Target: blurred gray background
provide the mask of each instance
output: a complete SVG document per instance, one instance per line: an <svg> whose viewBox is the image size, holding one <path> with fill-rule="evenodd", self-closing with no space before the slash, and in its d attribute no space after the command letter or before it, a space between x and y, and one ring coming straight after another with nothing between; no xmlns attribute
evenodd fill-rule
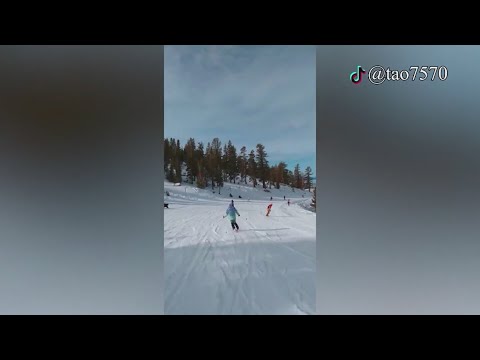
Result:
<svg viewBox="0 0 480 360"><path fill-rule="evenodd" d="M322 314L480 314L480 160L479 75L480 46L318 46L317 51L317 226L317 313ZM362 84L353 86L348 76L359 65L368 71L374 64L401 70L413 65L446 66L449 72L447 81L425 81L389 82L376 86L364 79Z"/></svg>
<svg viewBox="0 0 480 360"><path fill-rule="evenodd" d="M163 314L163 213L162 202L163 132L163 46L0 46L0 314Z"/></svg>

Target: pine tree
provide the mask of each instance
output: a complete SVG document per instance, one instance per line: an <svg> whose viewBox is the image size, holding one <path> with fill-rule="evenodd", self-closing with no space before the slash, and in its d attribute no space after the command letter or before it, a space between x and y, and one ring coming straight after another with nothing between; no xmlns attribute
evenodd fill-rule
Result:
<svg viewBox="0 0 480 360"><path fill-rule="evenodd" d="M171 152L169 143L168 139L164 139L164 171L166 175L167 173L167 172L169 168Z"/></svg>
<svg viewBox="0 0 480 360"><path fill-rule="evenodd" d="M205 156L205 173L206 185L208 188L209 184L209 180L211 180L212 190L214 189L214 177L213 162L214 164L213 154L210 142L207 144Z"/></svg>
<svg viewBox="0 0 480 360"><path fill-rule="evenodd" d="M236 149L234 145L232 144L230 140L228 141L227 150L227 163L226 161L227 167L227 172L229 181L232 182L236 183L236 178L238 174L238 167Z"/></svg>
<svg viewBox="0 0 480 360"><path fill-rule="evenodd" d="M272 184L273 180L272 179L273 173L272 168L268 167L267 168L266 173L266 177L268 180L268 185L270 190L272 188Z"/></svg>
<svg viewBox="0 0 480 360"><path fill-rule="evenodd" d="M305 175L304 180L305 188L308 188L309 193L310 192L312 184L311 180L312 170L310 166L308 166L305 171Z"/></svg>
<svg viewBox="0 0 480 360"><path fill-rule="evenodd" d="M189 167L186 168L187 183L192 184L193 184L193 176L192 169Z"/></svg>
<svg viewBox="0 0 480 360"><path fill-rule="evenodd" d="M314 187L312 200L311 205L312 207L316 208L316 187Z"/></svg>
<svg viewBox="0 0 480 360"><path fill-rule="evenodd" d="M246 152L246 147L244 146L243 145L240 151L240 154L237 160L238 168L240 173L241 181L244 181L246 185L247 183L247 178L246 180L247 174L247 161L248 163Z"/></svg>
<svg viewBox="0 0 480 360"><path fill-rule="evenodd" d="M257 144L256 149L256 159L258 174L260 181L262 181L263 187L264 188L266 188L265 183L267 179L268 162L266 158L267 158L267 154L263 145L261 144Z"/></svg>
<svg viewBox="0 0 480 360"><path fill-rule="evenodd" d="M229 179L229 161L227 145L225 144L223 149L223 153L221 161L222 175L223 182L227 182Z"/></svg>
<svg viewBox="0 0 480 360"><path fill-rule="evenodd" d="M277 189L281 188L280 187L280 184L287 184L287 173L286 175L287 169L287 164L284 162L279 162L278 166L277 177Z"/></svg>
<svg viewBox="0 0 480 360"><path fill-rule="evenodd" d="M181 162L181 161L177 159L176 158L175 167L175 182L180 183L182 182ZM181 154L179 151L179 155Z"/></svg>
<svg viewBox="0 0 480 360"><path fill-rule="evenodd" d="M199 171L196 182L196 186L201 189L204 189L206 186L205 182L205 178L204 178L202 173L199 169Z"/></svg>
<svg viewBox="0 0 480 360"><path fill-rule="evenodd" d="M211 143L212 171L213 178L212 179L219 187L223 187L222 160L222 153L221 142L218 138L214 138ZM213 189L213 183L212 186ZM220 194L220 188L219 191Z"/></svg>
<svg viewBox="0 0 480 360"><path fill-rule="evenodd" d="M176 144L175 140L172 138L170 138L169 141L169 150L170 148L169 157L169 171L170 181L174 182L175 180L175 159L176 153L175 155Z"/></svg>
<svg viewBox="0 0 480 360"><path fill-rule="evenodd" d="M238 174L240 178L239 180L239 184L243 182L244 180L244 176L243 178L244 172L244 165L243 160L241 155L240 153L237 157L236 162L237 164Z"/></svg>
<svg viewBox="0 0 480 360"><path fill-rule="evenodd" d="M247 172L253 183L253 187L256 187L257 183L256 179L257 171L257 167L255 159L255 155L254 150L251 150L248 160L248 167Z"/></svg>
<svg viewBox="0 0 480 360"><path fill-rule="evenodd" d="M184 161L183 160L182 153L180 145L180 142L177 138L176 143L176 148L177 154L176 152L177 158L177 160L180 162Z"/></svg>
<svg viewBox="0 0 480 360"><path fill-rule="evenodd" d="M169 167L168 175L167 176L167 180L171 182L175 182L175 179L174 168L173 164L170 164Z"/></svg>
<svg viewBox="0 0 480 360"><path fill-rule="evenodd" d="M286 173L287 185L291 187L291 188L294 193L295 186L294 175L292 171L291 170L287 170Z"/></svg>
<svg viewBox="0 0 480 360"><path fill-rule="evenodd" d="M206 184L205 169L205 160L204 147L202 142L199 142L197 147L194 152L194 159L197 171L196 174L196 186L202 189L209 185Z"/></svg>
<svg viewBox="0 0 480 360"><path fill-rule="evenodd" d="M270 180L269 180L271 184L273 183L275 188L278 189L279 189L278 176L278 165L275 165L270 168Z"/></svg>
<svg viewBox="0 0 480 360"><path fill-rule="evenodd" d="M193 184L197 175L198 171L197 166L197 162L195 156L196 147L195 146L195 140L192 138L190 138L184 148L184 160L186 165L187 177L189 184Z"/></svg>
<svg viewBox="0 0 480 360"><path fill-rule="evenodd" d="M291 185L292 173L287 167L287 164L285 164L285 166L283 169L283 183L288 186ZM279 166L282 166L282 163L280 163Z"/></svg>
<svg viewBox="0 0 480 360"><path fill-rule="evenodd" d="M173 137L168 140L168 145L164 145L167 151L167 167L168 169L167 180L173 182L181 182L181 149L179 149L179 140L175 140Z"/></svg>
<svg viewBox="0 0 480 360"><path fill-rule="evenodd" d="M303 180L302 175L300 171L300 167L298 163L295 167L294 172L294 187L298 188L299 189L303 189Z"/></svg>

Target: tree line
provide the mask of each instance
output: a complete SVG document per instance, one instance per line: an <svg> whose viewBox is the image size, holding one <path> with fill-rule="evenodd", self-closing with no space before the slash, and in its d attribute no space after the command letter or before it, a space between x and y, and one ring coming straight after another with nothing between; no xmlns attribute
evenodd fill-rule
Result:
<svg viewBox="0 0 480 360"><path fill-rule="evenodd" d="M166 138L164 142L164 168L166 179L171 182L182 183L182 164L185 164L187 182L200 188L213 187L221 187L227 182L250 184L254 187L259 186L279 189L281 184L289 186L293 189L312 189L312 169L308 166L303 172L300 167L297 163L293 172L287 168L287 164L283 160L271 166L264 145L258 144L248 152L246 147L242 146L238 152L230 140L223 145L219 138L215 138L205 146L203 142L197 142L191 137L183 147L178 139Z"/></svg>

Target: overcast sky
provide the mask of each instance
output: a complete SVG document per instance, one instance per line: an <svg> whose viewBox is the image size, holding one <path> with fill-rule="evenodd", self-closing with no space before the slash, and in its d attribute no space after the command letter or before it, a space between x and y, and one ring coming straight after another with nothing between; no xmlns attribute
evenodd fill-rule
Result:
<svg viewBox="0 0 480 360"><path fill-rule="evenodd" d="M206 144L217 136L223 143L231 140L238 150L245 144L249 152L258 142L265 146L271 164L284 160L292 170L297 162L303 171L307 165L315 171L315 153L316 149L315 120L315 46L165 46L165 84L164 88L165 114L165 137L180 139L183 146L190 136Z"/></svg>

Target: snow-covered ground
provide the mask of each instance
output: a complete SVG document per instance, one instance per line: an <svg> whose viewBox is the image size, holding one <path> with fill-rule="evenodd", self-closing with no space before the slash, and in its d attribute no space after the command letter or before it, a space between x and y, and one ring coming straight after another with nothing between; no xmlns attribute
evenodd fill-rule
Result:
<svg viewBox="0 0 480 360"><path fill-rule="evenodd" d="M256 187L226 183L219 196L218 189L213 193L211 188L203 190L183 183L180 187L165 181L165 190L170 196L165 195L165 201L170 207L164 211L165 283L165 314L313 314L315 310L315 262L316 214L308 209L312 194L296 189L294 193L290 188L272 189L268 192L263 191L261 185ZM230 201L230 192L241 216L236 218L241 231L234 233L228 220L223 216ZM269 203L273 204L271 215L266 217L266 208ZM286 204L289 198L292 204Z"/></svg>

